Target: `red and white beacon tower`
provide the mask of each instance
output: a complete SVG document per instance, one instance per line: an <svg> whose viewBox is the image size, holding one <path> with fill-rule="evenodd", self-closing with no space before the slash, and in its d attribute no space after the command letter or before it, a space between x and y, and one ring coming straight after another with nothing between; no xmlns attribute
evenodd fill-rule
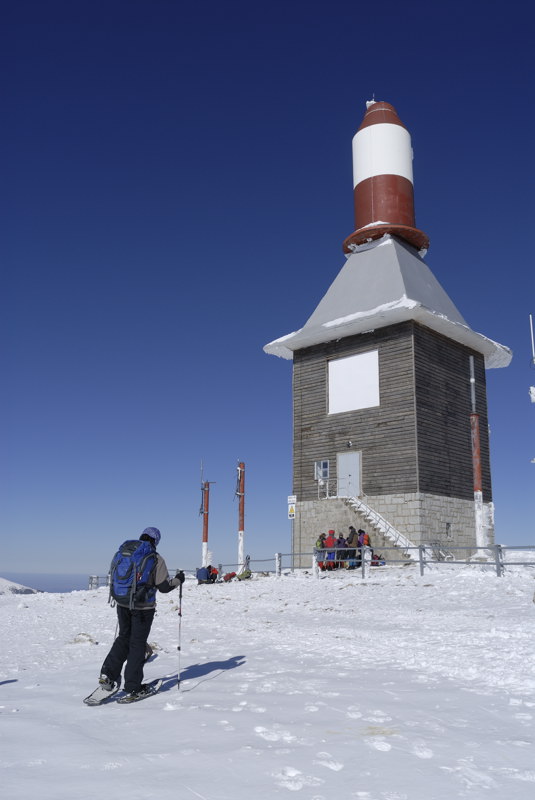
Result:
<svg viewBox="0 0 535 800"><path fill-rule="evenodd" d="M346 262L303 327L264 346L265 352L293 360L293 493L296 497L293 553L309 552L321 530L347 531L348 525L367 529L375 550L391 547L414 548L424 543L445 554L450 546L471 549L492 544L494 536L485 369L507 366L511 358L510 349L472 330L423 260L430 242L415 223L411 137L391 104L385 102L370 102L353 142L353 172L355 231L343 242ZM301 260L299 280L306 281L311 272ZM464 263L462 269L481 269ZM472 435L477 417L478 436Z"/></svg>
<svg viewBox="0 0 535 800"><path fill-rule="evenodd" d="M344 242L344 252L349 253L357 246L381 237L386 233L397 236L420 251L427 251L429 244L427 235L415 227L413 175L412 163L413 155L410 134L399 118L393 106L385 102L368 102L365 116L353 140L353 171L355 230Z"/></svg>

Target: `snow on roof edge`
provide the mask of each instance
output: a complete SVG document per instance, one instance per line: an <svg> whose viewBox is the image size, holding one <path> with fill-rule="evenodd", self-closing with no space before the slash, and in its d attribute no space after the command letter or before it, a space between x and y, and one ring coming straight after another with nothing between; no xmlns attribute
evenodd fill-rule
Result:
<svg viewBox="0 0 535 800"><path fill-rule="evenodd" d="M417 302L410 300L404 295L400 300L364 312L360 312L330 321L307 331L307 326L270 342L263 347L264 352L289 360L293 360L293 352L296 350L371 330L404 321L414 320L480 353L484 356L486 369L507 367L512 359L512 350L458 322L454 322L445 316L429 309ZM392 311L402 312L393 318ZM385 312L389 312L387 321L384 317ZM289 346L290 342L295 342L295 347Z"/></svg>

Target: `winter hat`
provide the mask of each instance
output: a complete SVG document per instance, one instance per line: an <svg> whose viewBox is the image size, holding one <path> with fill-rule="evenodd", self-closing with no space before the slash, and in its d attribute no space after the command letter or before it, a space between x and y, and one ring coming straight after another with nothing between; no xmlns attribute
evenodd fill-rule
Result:
<svg viewBox="0 0 535 800"><path fill-rule="evenodd" d="M161 538L160 532L157 528L153 527L148 527L143 530L142 535L146 535L153 539L156 547L157 547Z"/></svg>

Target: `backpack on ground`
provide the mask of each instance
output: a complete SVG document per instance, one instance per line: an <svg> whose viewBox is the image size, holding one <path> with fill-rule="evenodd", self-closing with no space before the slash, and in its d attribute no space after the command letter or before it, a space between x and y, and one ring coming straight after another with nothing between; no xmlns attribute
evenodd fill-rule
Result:
<svg viewBox="0 0 535 800"><path fill-rule="evenodd" d="M210 576L210 572L207 567L200 567L202 568L197 568L196 573L196 577L199 584L207 584L211 583Z"/></svg>
<svg viewBox="0 0 535 800"><path fill-rule="evenodd" d="M112 560L110 570L110 602L112 598L117 604L132 609L140 605L146 605L154 602L156 591L154 581L157 559L156 551L150 542L136 540L127 540L121 546Z"/></svg>

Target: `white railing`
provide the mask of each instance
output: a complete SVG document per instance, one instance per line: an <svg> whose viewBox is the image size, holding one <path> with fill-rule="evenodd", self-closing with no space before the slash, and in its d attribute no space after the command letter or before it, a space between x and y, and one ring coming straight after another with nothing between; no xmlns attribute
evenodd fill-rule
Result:
<svg viewBox="0 0 535 800"><path fill-rule="evenodd" d="M404 550L415 547L414 543L405 536L400 531L378 512L366 503L363 499L353 496L341 496L338 492L337 480L318 480L318 499L338 498L355 511L363 516L365 520L371 524L376 530L380 532L396 546Z"/></svg>
<svg viewBox="0 0 535 800"><path fill-rule="evenodd" d="M405 536L378 512L361 499L356 497L342 498L346 504L358 513L362 515L376 530L380 532L396 546L406 551L415 547L414 543Z"/></svg>

